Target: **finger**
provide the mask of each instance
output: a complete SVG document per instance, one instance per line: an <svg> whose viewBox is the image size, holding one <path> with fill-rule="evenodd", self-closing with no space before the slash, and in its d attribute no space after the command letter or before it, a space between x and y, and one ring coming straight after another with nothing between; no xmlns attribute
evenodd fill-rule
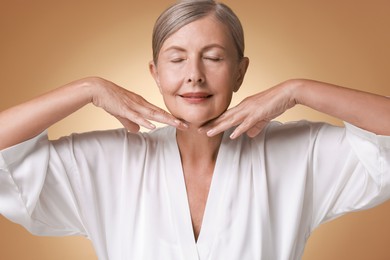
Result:
<svg viewBox="0 0 390 260"><path fill-rule="evenodd" d="M234 139L238 137L242 134L246 132L250 129L255 125L255 121L251 121L253 120L246 118L242 123L238 125L230 136L231 139Z"/></svg>
<svg viewBox="0 0 390 260"><path fill-rule="evenodd" d="M268 121L261 121L259 122L258 122L246 132L247 135L252 138L258 135L264 128L268 123Z"/></svg>
<svg viewBox="0 0 390 260"><path fill-rule="evenodd" d="M140 126L137 124L125 118L120 117L116 117L121 123L129 132L136 133L140 130Z"/></svg>
<svg viewBox="0 0 390 260"><path fill-rule="evenodd" d="M232 127L239 125L243 121L245 117L245 113L242 111L234 109L229 110L225 112L225 113L215 120L206 125L201 131L206 132L206 134L210 137L214 136Z"/></svg>
<svg viewBox="0 0 390 260"><path fill-rule="evenodd" d="M183 130L188 128L188 125L184 122L173 116L173 115L162 109L153 105L153 108L150 109L145 116L146 116L147 119L172 126Z"/></svg>
<svg viewBox="0 0 390 260"><path fill-rule="evenodd" d="M146 128L150 130L155 129L156 127L153 123L146 119L143 115L138 113L138 112L131 110L128 111L127 110L125 114L122 118L132 123Z"/></svg>
<svg viewBox="0 0 390 260"><path fill-rule="evenodd" d="M144 104L140 105L138 109L137 108L137 112L145 118L149 120L173 126L180 129L184 129L188 128L188 125L182 121L172 115L166 111L152 104L145 100L144 99Z"/></svg>
<svg viewBox="0 0 390 260"><path fill-rule="evenodd" d="M246 120L236 128L230 136L231 139L234 139L246 132L249 137L253 137L260 133L261 131L265 126L268 122L267 120L257 121L252 121L249 119Z"/></svg>
<svg viewBox="0 0 390 260"><path fill-rule="evenodd" d="M125 117L129 122L135 123L133 124L144 127L150 130L156 129L156 125L155 125L148 120L145 115L137 113L137 112L130 110L128 110ZM179 121L178 119L174 119L175 121L174 122L166 120L158 121L160 120L153 120L159 122L166 123L182 130L184 130L188 129L188 125L183 122ZM156 118L155 116L153 117L148 117L151 118Z"/></svg>

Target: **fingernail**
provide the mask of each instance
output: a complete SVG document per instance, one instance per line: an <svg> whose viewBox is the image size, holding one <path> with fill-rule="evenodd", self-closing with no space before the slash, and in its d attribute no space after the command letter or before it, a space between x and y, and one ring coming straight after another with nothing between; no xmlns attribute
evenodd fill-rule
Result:
<svg viewBox="0 0 390 260"><path fill-rule="evenodd" d="M230 135L230 139L234 139L235 137L235 132L234 132Z"/></svg>
<svg viewBox="0 0 390 260"><path fill-rule="evenodd" d="M214 133L215 132L214 129L210 129L212 130L207 131L206 135L207 133L207 136L212 136Z"/></svg>

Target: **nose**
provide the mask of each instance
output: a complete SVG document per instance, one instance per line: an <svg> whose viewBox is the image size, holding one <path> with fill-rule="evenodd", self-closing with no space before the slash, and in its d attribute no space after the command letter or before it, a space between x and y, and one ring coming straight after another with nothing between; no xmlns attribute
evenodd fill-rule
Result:
<svg viewBox="0 0 390 260"><path fill-rule="evenodd" d="M196 58L188 60L187 65L187 75L186 82L189 83L196 85L196 84L200 84L204 83L205 79L203 70L202 65L199 59Z"/></svg>

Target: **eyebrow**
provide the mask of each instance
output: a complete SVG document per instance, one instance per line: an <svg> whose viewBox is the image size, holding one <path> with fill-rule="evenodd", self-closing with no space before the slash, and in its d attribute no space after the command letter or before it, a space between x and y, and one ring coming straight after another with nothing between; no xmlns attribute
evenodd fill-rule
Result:
<svg viewBox="0 0 390 260"><path fill-rule="evenodd" d="M227 49L226 48L219 44L213 43L215 44L210 44L203 47L202 50L203 51L208 50L214 48L218 48L223 50ZM169 50L174 50L182 52L185 52L186 50L186 49L180 46L174 45L172 46L171 46L164 50L164 52L171 51Z"/></svg>

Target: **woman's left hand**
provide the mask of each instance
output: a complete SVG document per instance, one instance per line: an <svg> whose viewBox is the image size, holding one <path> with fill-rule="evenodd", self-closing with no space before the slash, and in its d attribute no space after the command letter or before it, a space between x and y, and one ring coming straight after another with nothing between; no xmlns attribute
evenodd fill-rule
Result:
<svg viewBox="0 0 390 260"><path fill-rule="evenodd" d="M269 121L280 115L297 104L305 106L379 135L390 135L390 99L384 96L343 87L323 82L303 79L292 79L277 85L265 91L246 98L238 105L228 110L219 117L203 126L199 131L205 133L209 136L213 136L235 126L236 128L230 137L233 139L244 133L251 137L258 135Z"/></svg>
<svg viewBox="0 0 390 260"><path fill-rule="evenodd" d="M296 102L294 98L294 84L289 84L288 82L284 82L265 91L246 98L236 106L230 109L229 109L216 119L208 123L198 130L203 133L205 133L211 137L232 127L236 126L236 128L229 138L236 138L245 132L249 137L253 137L259 134L269 121L275 118L294 106L295 106Z"/></svg>

